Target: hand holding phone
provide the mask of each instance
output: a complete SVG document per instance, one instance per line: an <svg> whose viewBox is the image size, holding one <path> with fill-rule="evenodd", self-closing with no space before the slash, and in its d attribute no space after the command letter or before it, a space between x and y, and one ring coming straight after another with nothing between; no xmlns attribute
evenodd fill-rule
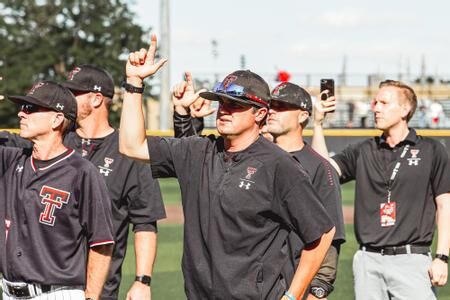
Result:
<svg viewBox="0 0 450 300"><path fill-rule="evenodd" d="M332 79L321 79L320 82L320 86L321 100L326 100L326 99L335 95L334 82L334 80ZM322 94L323 90L324 91L327 90L327 92ZM331 111L329 113L333 112L335 111Z"/></svg>

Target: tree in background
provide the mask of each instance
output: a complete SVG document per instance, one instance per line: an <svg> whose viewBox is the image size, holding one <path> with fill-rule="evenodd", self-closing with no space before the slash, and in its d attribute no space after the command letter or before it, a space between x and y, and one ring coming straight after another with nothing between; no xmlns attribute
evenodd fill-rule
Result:
<svg viewBox="0 0 450 300"><path fill-rule="evenodd" d="M24 94L34 81L42 79L62 80L75 64L90 63L98 65L108 70L113 76L117 86L123 78L124 62L130 49L141 49L149 42L144 40L149 31L136 24L134 15L128 8L127 1L116 0L0 0L0 73L4 79L0 83L0 94ZM0 127L17 127L16 107L8 101L0 101ZM112 113L112 123L117 125L118 114Z"/></svg>

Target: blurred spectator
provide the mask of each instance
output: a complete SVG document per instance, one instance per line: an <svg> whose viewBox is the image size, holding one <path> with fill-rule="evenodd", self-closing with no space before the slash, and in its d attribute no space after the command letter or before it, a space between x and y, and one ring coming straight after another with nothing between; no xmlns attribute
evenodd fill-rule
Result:
<svg viewBox="0 0 450 300"><path fill-rule="evenodd" d="M290 80L291 76L292 75L288 72L284 70L279 70L277 73L276 81L281 82L288 82Z"/></svg>
<svg viewBox="0 0 450 300"><path fill-rule="evenodd" d="M430 126L428 115L427 108L425 105L421 105L419 106L418 117L418 127L421 128L429 128Z"/></svg>
<svg viewBox="0 0 450 300"><path fill-rule="evenodd" d="M366 128L368 127L367 120L371 107L369 103L367 102L362 101L358 101L355 105L355 110L358 117L359 115L360 119L360 127L362 128Z"/></svg>
<svg viewBox="0 0 450 300"><path fill-rule="evenodd" d="M0 100L3 100L4 98L4 96L2 95L0 95ZM0 77L0 81L4 78Z"/></svg>
<svg viewBox="0 0 450 300"><path fill-rule="evenodd" d="M355 109L355 105L353 101L349 101L351 102L348 102L348 121L346 127L351 128L353 128L354 113Z"/></svg>
<svg viewBox="0 0 450 300"><path fill-rule="evenodd" d="M431 119L431 128L437 128L441 127L442 124L444 124L444 117L445 119L444 111L442 105L438 101L434 100L431 104L429 108L430 115Z"/></svg>

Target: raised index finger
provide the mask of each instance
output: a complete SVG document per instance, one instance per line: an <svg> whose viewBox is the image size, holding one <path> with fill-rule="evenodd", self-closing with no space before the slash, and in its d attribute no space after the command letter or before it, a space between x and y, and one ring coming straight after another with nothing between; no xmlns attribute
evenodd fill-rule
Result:
<svg viewBox="0 0 450 300"><path fill-rule="evenodd" d="M152 34L151 36L151 40L147 55L150 59L151 64L155 63L154 62L155 55L157 46L157 38L155 34Z"/></svg>
<svg viewBox="0 0 450 300"><path fill-rule="evenodd" d="M185 80L188 86L189 86L193 88L194 88L194 83L192 78L192 74L189 72L185 72Z"/></svg>

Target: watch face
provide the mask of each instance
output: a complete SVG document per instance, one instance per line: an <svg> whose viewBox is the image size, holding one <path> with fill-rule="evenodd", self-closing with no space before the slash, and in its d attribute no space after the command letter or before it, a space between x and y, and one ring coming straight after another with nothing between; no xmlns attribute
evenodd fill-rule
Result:
<svg viewBox="0 0 450 300"><path fill-rule="evenodd" d="M310 292L316 297L320 299L325 298L327 295L326 290L320 287L311 287L311 288Z"/></svg>

